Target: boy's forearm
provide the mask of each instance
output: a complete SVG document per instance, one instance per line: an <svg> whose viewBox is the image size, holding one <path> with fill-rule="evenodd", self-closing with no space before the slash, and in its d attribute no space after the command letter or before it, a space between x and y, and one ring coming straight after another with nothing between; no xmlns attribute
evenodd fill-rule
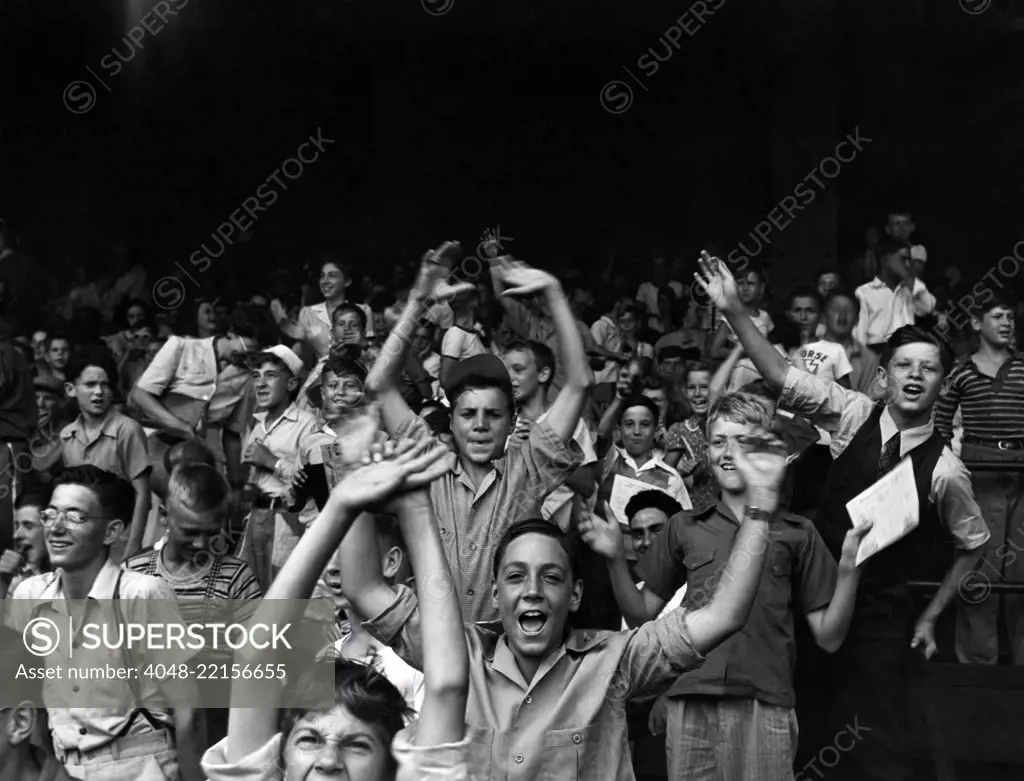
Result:
<svg viewBox="0 0 1024 781"><path fill-rule="evenodd" d="M742 346L763 378L771 385L777 388L783 388L788 368L786 360L759 331L749 316L742 311L726 310L725 315L733 328Z"/></svg>
<svg viewBox="0 0 1024 781"><path fill-rule="evenodd" d="M844 641L849 629L854 611L860 571L840 568L833 596L825 611L817 643L821 647L832 654L839 649Z"/></svg>
<svg viewBox="0 0 1024 781"><path fill-rule="evenodd" d="M241 487L245 481L246 477L242 463L242 445L240 435L228 429L224 429L222 435L222 444L225 456L225 469L229 483L233 487Z"/></svg>
<svg viewBox="0 0 1024 781"><path fill-rule="evenodd" d="M743 627L749 614L760 580L769 544L769 522L747 516L742 523L711 603L690 615L688 626L695 648L702 653L709 651Z"/></svg>
<svg viewBox="0 0 1024 781"><path fill-rule="evenodd" d="M575 319L561 285L555 283L546 289L546 299L550 316L553 322L564 368L567 386L582 388L589 387L592 383L592 375Z"/></svg>
<svg viewBox="0 0 1024 781"><path fill-rule="evenodd" d="M967 575L977 567L984 554L984 546L968 551L958 550L953 563L943 579L938 590L925 609L921 618L932 622L937 621L957 592L959 585Z"/></svg>
<svg viewBox="0 0 1024 781"><path fill-rule="evenodd" d="M391 329L376 361L367 376L367 387L372 393L391 388L396 388L410 348L412 335L415 331L417 317L426 311L426 298L414 288L410 293L406 304L395 326Z"/></svg>
<svg viewBox="0 0 1024 781"><path fill-rule="evenodd" d="M619 608L630 627L638 627L656 616L649 614L642 592L635 585L630 574L627 562L622 555L607 561L607 565L615 599Z"/></svg>
<svg viewBox="0 0 1024 781"><path fill-rule="evenodd" d="M338 549L338 565L341 572L341 584L342 590L360 614L371 618L377 615L382 607L393 599L393 593L383 574L373 515L363 512L355 521ZM373 597L378 591L383 595L379 601Z"/></svg>

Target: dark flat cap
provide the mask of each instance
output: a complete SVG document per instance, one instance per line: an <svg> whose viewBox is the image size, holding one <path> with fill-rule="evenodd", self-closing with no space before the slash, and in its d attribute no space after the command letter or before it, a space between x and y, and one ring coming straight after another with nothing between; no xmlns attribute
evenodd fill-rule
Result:
<svg viewBox="0 0 1024 781"><path fill-rule="evenodd" d="M513 392L510 376L504 363L495 355L487 353L460 360L449 374L444 386L449 403L454 404L453 392L459 386L470 376L477 377L490 382L504 391L512 398Z"/></svg>

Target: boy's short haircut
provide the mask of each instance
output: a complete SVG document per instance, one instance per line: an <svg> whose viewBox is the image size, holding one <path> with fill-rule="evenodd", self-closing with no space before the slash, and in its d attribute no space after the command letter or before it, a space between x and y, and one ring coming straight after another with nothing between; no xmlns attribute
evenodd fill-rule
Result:
<svg viewBox="0 0 1024 781"><path fill-rule="evenodd" d="M991 291L992 295L983 303L976 303L970 307L970 315L975 318L981 319L988 313L994 309L1000 307L1008 309L1012 312L1015 312L1017 303L1011 296L1004 292L1000 291Z"/></svg>
<svg viewBox="0 0 1024 781"><path fill-rule="evenodd" d="M474 373L470 373L461 378L459 382L451 388L450 394L446 389L446 394L450 400L453 411L460 397L466 392L471 390L496 389L501 391L507 402L509 413L513 412L515 407L510 380L506 382L501 379Z"/></svg>
<svg viewBox="0 0 1024 781"><path fill-rule="evenodd" d="M216 457L212 450L204 443L198 440L190 439L175 443L168 448L164 455L164 467L169 475L178 467L191 464L202 464L216 469L217 464Z"/></svg>
<svg viewBox="0 0 1024 781"><path fill-rule="evenodd" d="M250 355L248 359L248 363L250 371L256 371L266 364L270 364L289 375L294 376L291 370L279 356L269 352L261 352Z"/></svg>
<svg viewBox="0 0 1024 781"><path fill-rule="evenodd" d="M654 489L639 492L630 499L624 510L626 517L631 520L637 513L643 510L652 508L662 510L670 518L683 510L682 506L673 498L662 491Z"/></svg>
<svg viewBox="0 0 1024 781"><path fill-rule="evenodd" d="M350 713L357 719L369 725L384 745L390 746L392 739L405 725L406 719L411 715L403 695L389 680L370 665L331 655L327 661L319 661L298 676L294 685L289 687L295 691L314 693L313 688L319 689L323 673L314 665L331 664L334 669L334 703ZM289 736L300 719L314 715L320 711L301 708L283 708L278 711L278 725L281 735L279 761L284 762L284 752ZM385 771L393 776L397 768L397 762L388 750Z"/></svg>
<svg viewBox="0 0 1024 781"><path fill-rule="evenodd" d="M666 360L671 359L685 360L687 352L685 349L677 345L667 345L659 350L657 354L657 361L660 363Z"/></svg>
<svg viewBox="0 0 1024 781"><path fill-rule="evenodd" d="M709 435L713 424L720 419L742 425L752 425L765 431L771 431L774 412L771 404L767 399L760 396L741 391L723 395L713 404L709 412L707 422L707 431Z"/></svg>
<svg viewBox="0 0 1024 781"><path fill-rule="evenodd" d="M694 360L696 361L691 361L686 364L684 375L684 381L688 381L689 374L696 372L705 372L712 376L714 372L711 366L708 362L701 360Z"/></svg>
<svg viewBox="0 0 1024 781"><path fill-rule="evenodd" d="M52 487L42 484L33 484L29 489L24 491L18 495L13 507L18 510L28 507L33 507L46 508L49 504L52 494Z"/></svg>
<svg viewBox="0 0 1024 781"><path fill-rule="evenodd" d="M389 513L375 513L374 522L381 554L386 553L391 547L398 547L405 554L407 550L406 544L396 517Z"/></svg>
<svg viewBox="0 0 1024 781"><path fill-rule="evenodd" d="M657 406L653 400L645 396L636 394L625 399L620 409L616 419L616 425L620 425L622 419L628 410L637 407L643 407L650 411L656 424L659 419L660 412Z"/></svg>
<svg viewBox="0 0 1024 781"><path fill-rule="evenodd" d="M950 372L954 362L954 358L941 341L931 333L913 325L906 325L899 328L893 333L885 344L880 357L880 365L887 370L890 362L896 350L901 347L911 344L921 343L935 346L939 351L944 376Z"/></svg>
<svg viewBox="0 0 1024 781"><path fill-rule="evenodd" d="M341 315L347 313L352 313L356 315L360 324L361 328L365 334L367 327L367 317L365 313L359 306L354 303L346 301L338 306L331 315L331 320L332 328L336 325Z"/></svg>
<svg viewBox="0 0 1024 781"><path fill-rule="evenodd" d="M809 298L815 301L819 311L823 310L821 297L817 290L807 286L799 286L788 295L787 308L791 308L797 298Z"/></svg>
<svg viewBox="0 0 1024 781"><path fill-rule="evenodd" d="M911 246L910 242L884 233L876 248L876 257L881 260L889 256L894 255L903 250L910 250Z"/></svg>
<svg viewBox="0 0 1024 781"><path fill-rule="evenodd" d="M230 488L225 477L215 468L201 463L189 463L175 468L171 473L168 484L168 499L173 497L191 511L201 513L219 511L226 507L230 494Z"/></svg>
<svg viewBox="0 0 1024 781"><path fill-rule="evenodd" d="M353 346L347 346L330 354L321 371L321 385L325 380L327 374L332 373L339 377L352 377L365 385L368 372L366 367L360 359L361 351Z"/></svg>
<svg viewBox="0 0 1024 781"><path fill-rule="evenodd" d="M74 383L88 367L93 366L103 369L106 373L108 380L112 385L116 385L118 378L117 366L113 355L109 349L96 345L87 345L73 352L66 368L65 375L66 381Z"/></svg>
<svg viewBox="0 0 1024 781"><path fill-rule="evenodd" d="M135 503L135 491L131 482L113 473L90 464L86 464L67 468L54 480L54 489L63 485L75 485L89 489L95 496L104 516L111 520L121 520L126 527L131 524Z"/></svg>
<svg viewBox="0 0 1024 781"><path fill-rule="evenodd" d="M73 348L73 341L66 333L54 331L47 334L45 341L45 348L48 353L54 341L63 341L68 344L69 348Z"/></svg>
<svg viewBox="0 0 1024 781"><path fill-rule="evenodd" d="M859 316L861 308L861 304L855 293L845 288L837 288L831 292L826 298L824 302L823 312L828 307L835 298L845 298L853 303L855 315Z"/></svg>
<svg viewBox="0 0 1024 781"><path fill-rule="evenodd" d="M511 342L505 349L505 354L515 351L528 352L533 356L538 372L547 367L550 371L550 376L547 382L543 383L544 387L548 387L553 380L556 369L556 358L553 351L544 343L534 340L526 340L518 339Z"/></svg>
<svg viewBox="0 0 1024 781"><path fill-rule="evenodd" d="M518 538L528 534L540 534L556 540L566 553L570 563L570 576L575 580L576 574L580 572L578 554L578 535L571 535L564 532L554 523L538 518L521 520L511 525L504 533L500 539L495 550L492 566L494 580L497 581L502 560L509 545Z"/></svg>

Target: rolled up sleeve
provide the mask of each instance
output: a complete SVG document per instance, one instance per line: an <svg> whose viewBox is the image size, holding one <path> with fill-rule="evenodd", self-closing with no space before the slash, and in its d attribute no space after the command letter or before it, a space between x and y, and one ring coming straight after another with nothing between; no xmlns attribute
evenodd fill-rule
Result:
<svg viewBox="0 0 1024 781"><path fill-rule="evenodd" d="M974 550L986 544L990 538L990 532L973 494L973 490L969 473L962 461L946 447L942 453L932 476L932 494L929 498L938 508L939 515L961 550L968 551Z"/></svg>
<svg viewBox="0 0 1024 781"><path fill-rule="evenodd" d="M361 624L378 641L389 646L408 664L417 670L422 670L422 632L418 607L418 600L414 592L406 586L398 585L394 601L378 615Z"/></svg>
<svg viewBox="0 0 1024 781"><path fill-rule="evenodd" d="M565 481L582 462L584 453L573 439L565 443L545 421L531 425L529 435L524 442L510 444L507 453L509 472L521 470L525 477L525 496L531 498L546 496L552 490Z"/></svg>
<svg viewBox="0 0 1024 781"><path fill-rule="evenodd" d="M465 781L468 777L466 757L470 742L467 732L463 740L457 743L423 747L415 746L415 723L397 733L392 743L392 752L398 764L397 781Z"/></svg>
<svg viewBox="0 0 1024 781"><path fill-rule="evenodd" d="M411 415L397 425L394 435L396 439L408 438L418 442L422 439L428 437L432 437L433 433L428 423L421 417L417 415Z"/></svg>
<svg viewBox="0 0 1024 781"><path fill-rule="evenodd" d="M672 684L680 674L700 666L706 659L694 649L687 625L689 611L681 606L655 620L648 622L632 632L618 668L619 672L628 683L629 697L647 697L659 695Z"/></svg>
<svg viewBox="0 0 1024 781"><path fill-rule="evenodd" d="M834 459L842 454L858 430L870 417L874 404L867 396L791 366L787 373L779 403L782 408L807 418L831 436L830 450Z"/></svg>
<svg viewBox="0 0 1024 781"><path fill-rule="evenodd" d="M171 336L150 363L136 382L136 387L157 396L162 395L171 385L176 375L177 370L184 348L184 341L181 337Z"/></svg>

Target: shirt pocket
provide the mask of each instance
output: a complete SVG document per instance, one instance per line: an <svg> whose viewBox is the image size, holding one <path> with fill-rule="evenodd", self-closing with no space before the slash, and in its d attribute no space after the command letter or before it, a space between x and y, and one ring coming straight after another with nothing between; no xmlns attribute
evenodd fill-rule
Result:
<svg viewBox="0 0 1024 781"><path fill-rule="evenodd" d="M539 777L543 781L577 781L583 778L583 764L590 738L590 726L548 731L545 737L542 772Z"/></svg>
<svg viewBox="0 0 1024 781"><path fill-rule="evenodd" d="M716 555L716 549L704 549L686 552L683 561L684 566L687 572L687 589L683 605L691 610L698 609L710 603L713 598L717 585L718 575L715 571L714 563Z"/></svg>
<svg viewBox="0 0 1024 781"><path fill-rule="evenodd" d="M768 560L767 565L772 576L779 578L788 578L791 572L792 564L789 548L785 545L778 542L773 542L768 552Z"/></svg>

